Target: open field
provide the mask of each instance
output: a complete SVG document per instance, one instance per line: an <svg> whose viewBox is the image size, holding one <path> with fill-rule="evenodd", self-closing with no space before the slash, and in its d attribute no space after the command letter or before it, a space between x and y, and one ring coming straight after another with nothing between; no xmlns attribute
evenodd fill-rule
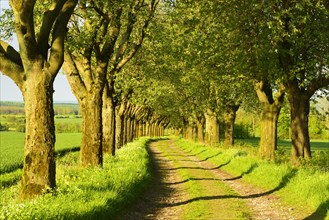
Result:
<svg viewBox="0 0 329 220"><path fill-rule="evenodd" d="M0 169L0 174L10 172L19 168L22 168L23 160L24 138L25 134L18 132L0 132L0 162L1 160ZM56 136L56 142L55 147L56 151L66 151L64 150L75 148L80 146L81 138L81 133L57 133Z"/></svg>

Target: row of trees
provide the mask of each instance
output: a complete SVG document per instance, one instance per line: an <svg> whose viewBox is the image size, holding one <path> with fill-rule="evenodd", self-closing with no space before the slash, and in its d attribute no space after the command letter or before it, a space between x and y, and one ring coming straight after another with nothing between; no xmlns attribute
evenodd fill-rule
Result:
<svg viewBox="0 0 329 220"><path fill-rule="evenodd" d="M328 3L324 1L300 1L286 0L269 2L252 0L246 1L212 2L206 1L170 1L171 5L156 18L157 23L152 28L149 40L144 46L133 66L126 69L130 71L139 72L140 81L134 88L134 99L137 103L144 99L157 112L170 119L170 126L174 127L181 133L191 137L198 136L199 142L215 143L219 141L219 121L225 124L225 146L232 146L234 142L233 126L237 110L242 107L249 112L261 107L261 126L260 157L273 161L277 143L277 124L281 108L286 97L289 104L292 147L292 163L297 166L302 158L311 159L309 132L310 99L319 96L328 96L329 74L328 70L329 40ZM151 89L143 87L147 84Z"/></svg>
<svg viewBox="0 0 329 220"><path fill-rule="evenodd" d="M273 2L253 0L243 1L217 1L123 0L119 1L69 0L60 0L42 3L32 0L18 1L10 0L15 23L4 22L7 31L14 27L19 45L19 52L0 38L0 71L14 80L22 92L25 105L26 131L22 185L22 197L27 198L39 194L47 187L55 188L55 156L54 151L55 135L53 101L52 96L54 78L62 67L78 100L83 118L80 162L81 166L102 166L103 153L115 154L115 149L141 135L162 135L168 126L178 132L197 137L199 141L211 144L219 141L219 120L225 123L225 146L232 146L234 142L234 123L237 111L241 106L249 111L259 107L254 103L258 96L262 110L261 120L262 126L260 149L261 156L266 159L273 159L276 142L277 121L284 97L288 96L291 112L292 148L292 160L297 166L300 158L307 158L311 156L308 133L309 100L316 91L329 85L328 68L329 27L327 1L311 1L278 0ZM2 16L9 18L12 13L8 12Z"/></svg>
<svg viewBox="0 0 329 220"><path fill-rule="evenodd" d="M17 51L2 39L0 39L0 71L14 80L23 94L26 120L26 134L24 150L24 163L21 194L22 198L28 198L40 194L48 187L52 189L56 187L55 174L55 156L54 152L55 134L53 102L53 82L62 65L80 105L83 119L82 132L82 139L80 161L82 166L102 166L103 141L110 145L106 148L111 148L110 144L117 140L112 137L128 139L127 135L117 134L115 130L117 120L126 126L122 126L117 131L130 131L126 129L129 120L123 121L123 117L117 117L112 113L116 111L119 116L127 111L121 107L129 105L119 97L114 97L113 89L115 78L125 64L137 53L146 35L146 31L158 5L159 1L155 0L91 1L63 0L44 2L39 2L32 0L24 1L10 1L12 11L8 11L3 14L3 25L5 36L10 36L10 32L14 26L19 46L19 51ZM152 116L154 122L147 126L148 132L160 134L160 130L155 128L154 124L159 124L156 117ZM150 114L143 113L139 118L150 117L151 111L146 111ZM102 122L102 111L109 122ZM15 24L9 22L13 14ZM134 113L130 112L131 117L135 117L137 109ZM118 140L119 145L125 141ZM64 51L65 41L67 46ZM108 150L113 152L115 148Z"/></svg>

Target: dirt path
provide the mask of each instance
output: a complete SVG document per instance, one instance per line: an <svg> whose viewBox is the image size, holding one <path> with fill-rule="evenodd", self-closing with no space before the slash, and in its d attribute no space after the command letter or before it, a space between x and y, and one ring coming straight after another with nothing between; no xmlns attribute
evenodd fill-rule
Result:
<svg viewBox="0 0 329 220"><path fill-rule="evenodd" d="M154 183L145 196L120 219L226 219L270 219L274 220L278 219L296 219L290 214L291 210L282 206L277 198L271 195L271 191L267 192L252 187L242 182L239 177L234 177L222 171L207 161L198 160L194 155L190 155L177 148L171 140L153 142L149 147L149 151L152 156L154 168Z"/></svg>

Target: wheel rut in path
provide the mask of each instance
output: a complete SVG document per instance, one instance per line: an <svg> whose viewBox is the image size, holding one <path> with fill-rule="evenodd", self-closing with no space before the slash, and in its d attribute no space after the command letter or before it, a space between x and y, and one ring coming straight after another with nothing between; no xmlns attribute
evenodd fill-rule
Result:
<svg viewBox="0 0 329 220"><path fill-rule="evenodd" d="M295 219L291 214L289 209L281 205L279 200L268 192L262 191L242 182L239 178L235 178L204 160L200 160L176 147L172 140L166 140L151 143L148 149L151 156L154 169L154 177L152 185L146 194L129 210L119 219L226 219Z"/></svg>

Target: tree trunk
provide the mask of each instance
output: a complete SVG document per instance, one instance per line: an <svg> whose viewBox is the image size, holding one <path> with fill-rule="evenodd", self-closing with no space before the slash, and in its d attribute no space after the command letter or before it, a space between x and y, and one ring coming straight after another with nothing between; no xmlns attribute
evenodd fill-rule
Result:
<svg viewBox="0 0 329 220"><path fill-rule="evenodd" d="M204 141L204 130L203 132L204 128L204 123L199 121L197 121L197 133L198 133L197 135L198 139L198 143L202 143L203 145Z"/></svg>
<svg viewBox="0 0 329 220"><path fill-rule="evenodd" d="M21 198L31 198L42 193L47 187L54 188L56 187L55 176L55 155L54 151L55 137L53 102L53 86L54 76L39 73L43 70L39 70L32 74L30 74L25 83L25 90L23 93L25 105L26 126L26 130L24 150L24 157L23 174L21 184Z"/></svg>
<svg viewBox="0 0 329 220"><path fill-rule="evenodd" d="M234 145L234 126L236 117L236 113L239 108L239 105L231 105L233 106L228 106L224 114L225 127L224 146L225 147L230 147Z"/></svg>
<svg viewBox="0 0 329 220"><path fill-rule="evenodd" d="M311 157L310 143L308 127L308 119L310 110L310 106L309 99L301 94L297 95L296 93L292 94L288 94L288 99L290 104L291 112L291 129L292 135L291 133L292 147L292 163L297 167L300 163L300 159L310 159Z"/></svg>
<svg viewBox="0 0 329 220"><path fill-rule="evenodd" d="M215 113L208 109L207 113L205 113L206 126L206 130L205 134L206 138L206 143L210 145L213 145L219 142L219 134L218 121L216 116Z"/></svg>
<svg viewBox="0 0 329 220"><path fill-rule="evenodd" d="M128 141L129 125L129 120L128 116L124 114L123 119L123 145L126 145Z"/></svg>
<svg viewBox="0 0 329 220"><path fill-rule="evenodd" d="M85 99L79 101L81 107L82 117L83 122L82 125L82 142L80 152L80 162L82 166L102 166L103 158L102 140L103 142L102 134L102 90L98 90L94 89L92 93L91 92L87 94Z"/></svg>
<svg viewBox="0 0 329 220"><path fill-rule="evenodd" d="M280 84L276 94L273 98L273 90L270 84L266 81L260 81L255 85L255 89L259 100L262 106L261 125L260 144L259 151L261 159L271 160L275 160L275 151L277 147L277 123L279 116L282 104L283 104L285 94L283 89Z"/></svg>
<svg viewBox="0 0 329 220"><path fill-rule="evenodd" d="M102 125L103 133L103 153L106 154L111 154L113 157L115 154L115 108L112 97L109 90L108 89L108 85L106 85L103 94L102 120L103 126Z"/></svg>
<svg viewBox="0 0 329 220"><path fill-rule="evenodd" d="M143 137L141 136L144 136L144 122L140 120L138 121L137 122L136 126L137 132L136 130L137 138Z"/></svg>
<svg viewBox="0 0 329 220"><path fill-rule="evenodd" d="M190 125L188 125L185 130L185 138L191 140L193 140L193 127Z"/></svg>
<svg viewBox="0 0 329 220"><path fill-rule="evenodd" d="M133 141L134 137L134 129L135 125L134 127L135 120L131 117L130 116L128 120L129 124L128 122L129 125L128 127L127 142L129 143Z"/></svg>
<svg viewBox="0 0 329 220"><path fill-rule="evenodd" d="M259 152L262 159L270 160L274 160L275 158L275 151L277 147L277 124L280 112L281 106L278 106L274 104L269 104L265 105L265 103L262 108L261 123L261 135Z"/></svg>
<svg viewBox="0 0 329 220"><path fill-rule="evenodd" d="M122 104L116 107L115 120L115 146L118 150L119 149L123 146L124 137L123 139L124 131L124 113L125 107L123 102Z"/></svg>

